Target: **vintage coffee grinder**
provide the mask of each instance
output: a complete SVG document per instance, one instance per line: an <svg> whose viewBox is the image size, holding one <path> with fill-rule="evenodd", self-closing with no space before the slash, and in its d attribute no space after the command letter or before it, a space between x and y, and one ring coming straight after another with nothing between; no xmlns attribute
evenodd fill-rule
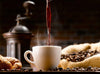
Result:
<svg viewBox="0 0 100 74"><path fill-rule="evenodd" d="M23 2L25 3L23 4L26 10L25 16L23 17L22 17L19 15L17 15L17 20L16 18L17 23L14 27L9 30L9 32L3 34L3 37L6 39L7 43L7 56L10 57L14 57L18 59L22 62L23 66L25 66L30 65L25 61L24 57L24 53L26 50L30 50L30 43L33 36L34 38L34 36L30 30L25 26L27 24L28 25L30 24L26 23L27 20L27 22L32 19L30 19L30 18L32 14L31 12L31 8L29 7L32 7L34 4L34 2L30 1L25 1L27 2Z"/></svg>

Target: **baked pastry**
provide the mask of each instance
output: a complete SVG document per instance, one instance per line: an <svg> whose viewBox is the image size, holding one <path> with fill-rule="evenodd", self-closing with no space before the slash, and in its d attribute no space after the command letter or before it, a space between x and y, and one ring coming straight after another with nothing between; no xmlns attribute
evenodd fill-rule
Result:
<svg viewBox="0 0 100 74"><path fill-rule="evenodd" d="M18 59L11 57L3 57L1 54L0 57L0 69L21 69L22 65L22 64Z"/></svg>
<svg viewBox="0 0 100 74"><path fill-rule="evenodd" d="M5 59L9 61L12 65L11 69L21 69L22 65L22 64L18 59L10 57L4 57Z"/></svg>
<svg viewBox="0 0 100 74"><path fill-rule="evenodd" d="M0 55L0 70L3 69L11 69L12 67L12 65L8 60L4 59L4 57Z"/></svg>
<svg viewBox="0 0 100 74"><path fill-rule="evenodd" d="M90 66L93 67L100 67L100 53L99 55L100 49L100 42L96 43L86 43L82 44L72 45L68 46L62 50L61 55L63 55L63 57L62 57L58 66L59 67L64 68L62 69L71 68L78 67L82 67L86 68Z"/></svg>

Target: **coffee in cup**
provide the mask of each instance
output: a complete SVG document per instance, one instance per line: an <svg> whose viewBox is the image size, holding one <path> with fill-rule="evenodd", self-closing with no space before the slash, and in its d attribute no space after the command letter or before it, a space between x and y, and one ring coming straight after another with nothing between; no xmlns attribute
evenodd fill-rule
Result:
<svg viewBox="0 0 100 74"><path fill-rule="evenodd" d="M29 50L24 53L24 57L27 62L32 65L33 65L37 66L35 67L38 68L38 70L46 71L50 69L53 69L57 67L60 61L61 53L61 47L59 46L34 46L33 48L32 46L32 51ZM31 54L33 58L34 61L29 60L27 56L29 54Z"/></svg>

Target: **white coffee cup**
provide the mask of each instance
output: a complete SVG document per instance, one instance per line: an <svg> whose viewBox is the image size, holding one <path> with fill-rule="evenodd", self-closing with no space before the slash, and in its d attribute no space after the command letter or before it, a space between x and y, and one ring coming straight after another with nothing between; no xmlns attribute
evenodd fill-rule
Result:
<svg viewBox="0 0 100 74"><path fill-rule="evenodd" d="M52 69L57 67L60 61L61 55L61 47L59 46L34 46L33 48L32 46L32 51L29 50L24 53L24 57L27 62L31 64L29 65L35 65L37 69L38 67L38 70L47 71L48 69ZM27 56L29 53L32 55L34 61L29 60Z"/></svg>

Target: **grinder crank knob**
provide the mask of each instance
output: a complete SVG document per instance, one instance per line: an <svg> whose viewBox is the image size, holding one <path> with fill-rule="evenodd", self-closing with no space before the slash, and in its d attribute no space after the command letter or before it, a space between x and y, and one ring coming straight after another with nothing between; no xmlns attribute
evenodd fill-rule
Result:
<svg viewBox="0 0 100 74"><path fill-rule="evenodd" d="M25 15L27 16L31 16L32 14L33 6L36 4L32 1L26 1L23 3L23 7L27 10L26 11Z"/></svg>

